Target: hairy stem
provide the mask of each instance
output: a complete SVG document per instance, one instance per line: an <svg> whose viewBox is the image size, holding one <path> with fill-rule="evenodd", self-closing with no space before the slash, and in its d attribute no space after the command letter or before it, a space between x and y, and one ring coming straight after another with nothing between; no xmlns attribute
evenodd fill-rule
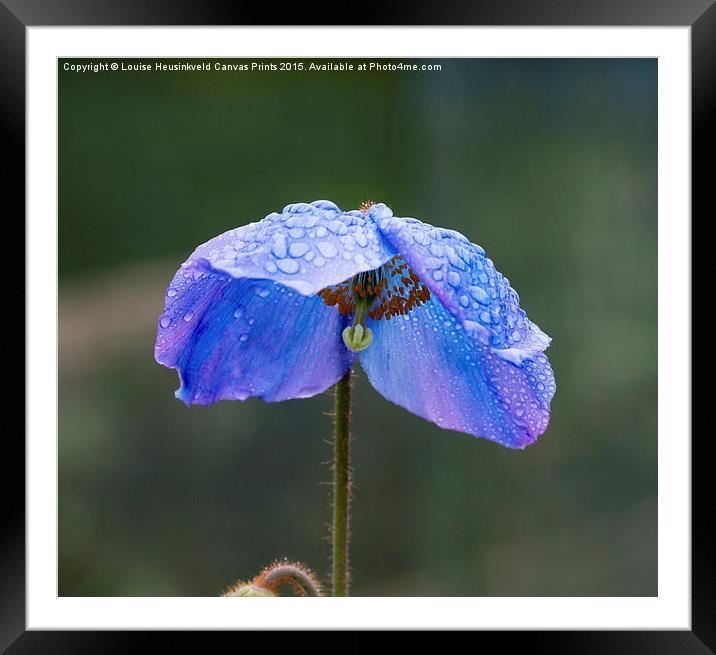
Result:
<svg viewBox="0 0 716 655"><path fill-rule="evenodd" d="M259 575L249 582L243 582L239 581L223 593L222 596L237 596L241 597L258 596L278 596L279 587L290 585L297 596L322 596L320 584L311 571L301 563L284 560L274 562L265 568Z"/></svg>
<svg viewBox="0 0 716 655"><path fill-rule="evenodd" d="M281 564L277 563L267 568L253 583L265 587L274 593L277 593L278 587L287 584L291 586L297 594L312 597L320 596L320 586L309 571L300 565L292 563L287 563Z"/></svg>
<svg viewBox="0 0 716 655"><path fill-rule="evenodd" d="M350 460L350 431L351 385L352 372L350 371L335 385L335 428L333 477L332 563L332 596L347 596L349 589L349 556L351 481Z"/></svg>

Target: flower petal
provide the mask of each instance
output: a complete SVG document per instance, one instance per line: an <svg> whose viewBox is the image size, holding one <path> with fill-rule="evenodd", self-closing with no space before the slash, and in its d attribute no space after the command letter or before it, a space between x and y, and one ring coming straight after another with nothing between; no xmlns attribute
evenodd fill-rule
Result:
<svg viewBox="0 0 716 655"><path fill-rule="evenodd" d="M551 340L538 326L531 322L520 307L518 294L510 287L509 280L496 270L492 261L486 257L484 250L456 231L435 227L412 218L402 218L387 216L380 221L380 229L423 282L442 302L449 312L459 318L464 328L491 348L497 356L516 365L535 357L549 346Z"/></svg>
<svg viewBox="0 0 716 655"><path fill-rule="evenodd" d="M166 293L166 307L159 321L155 358L159 363L178 370L182 386L175 394L187 404L208 405L222 399L244 399L254 396L270 402L312 396L327 390L349 370L355 356L342 345L341 333L347 320L316 296L306 297L287 287L269 280L235 279L229 276L209 273L185 265L175 276Z"/></svg>
<svg viewBox="0 0 716 655"><path fill-rule="evenodd" d="M396 254L392 246L381 236L374 222L359 211L343 212L332 202L323 200L310 203L297 203L285 207L282 213L273 213L258 221L229 231L198 247L187 262L212 272L228 274L235 278L269 279L290 287L305 295L311 295L328 286L339 283L358 273L377 268Z"/></svg>
<svg viewBox="0 0 716 655"><path fill-rule="evenodd" d="M522 448L532 443L547 429L550 413L550 402L555 390L554 376L546 356L542 354L518 367L494 355L493 350L468 334L460 322L445 309L437 298L433 297L428 303L390 321L369 321L368 325L374 332L373 345L359 354L360 361L371 383L385 398L442 427L486 438L512 448Z"/></svg>

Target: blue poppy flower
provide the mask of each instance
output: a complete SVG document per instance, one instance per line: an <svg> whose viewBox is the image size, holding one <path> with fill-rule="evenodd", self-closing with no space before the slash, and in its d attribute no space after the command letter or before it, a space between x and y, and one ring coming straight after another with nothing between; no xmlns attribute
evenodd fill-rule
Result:
<svg viewBox="0 0 716 655"><path fill-rule="evenodd" d="M166 306L159 320L155 354L157 362L178 371L181 385L175 395L187 404L208 405L222 399L245 399L253 396L269 402L314 396L328 389L347 373L357 356L372 386L387 399L442 427L486 438L517 449L534 442L547 428L556 383L545 351L552 340L527 318L509 281L498 272L482 248L455 231L431 226L412 218L396 218L386 205L367 203L358 210L343 212L330 201L292 204L262 220L229 231L198 247L176 274L166 292Z"/></svg>

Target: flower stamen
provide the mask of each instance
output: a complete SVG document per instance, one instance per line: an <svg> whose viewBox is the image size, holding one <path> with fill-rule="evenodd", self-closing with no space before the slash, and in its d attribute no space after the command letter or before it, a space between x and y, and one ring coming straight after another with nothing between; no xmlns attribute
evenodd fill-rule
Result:
<svg viewBox="0 0 716 655"><path fill-rule="evenodd" d="M360 204L359 211L365 214L369 212L370 208L375 205L375 202L371 200L367 200Z"/></svg>
<svg viewBox="0 0 716 655"><path fill-rule="evenodd" d="M318 294L328 306L337 306L339 312L346 317L354 313L354 325L360 324L365 328L365 315L374 320L389 319L395 316L407 314L413 309L427 302L430 298L430 291L400 256L396 256L377 269L360 273L349 280L319 291Z"/></svg>

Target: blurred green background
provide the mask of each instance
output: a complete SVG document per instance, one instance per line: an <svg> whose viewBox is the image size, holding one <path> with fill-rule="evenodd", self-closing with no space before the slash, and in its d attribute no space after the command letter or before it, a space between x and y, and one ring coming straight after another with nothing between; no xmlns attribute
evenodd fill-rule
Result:
<svg viewBox="0 0 716 655"><path fill-rule="evenodd" d="M354 408L355 495L352 554L355 595L636 596L657 594L657 61L633 59L440 59L441 72L336 73L294 72L68 72L59 61L59 270L60 279L59 534L59 595L216 595L238 578L248 579L273 558L285 556L306 562L327 582L330 561L326 525L329 518L330 392L311 399L270 405L254 400L188 408L174 398L177 374L154 363L153 344L166 286L180 264L200 242L294 202L327 198L350 210L367 198L388 203L396 214L459 230L481 245L516 289L531 318L554 339L548 354L558 380L550 429L536 444L520 452L436 427L383 400L358 372Z"/></svg>

